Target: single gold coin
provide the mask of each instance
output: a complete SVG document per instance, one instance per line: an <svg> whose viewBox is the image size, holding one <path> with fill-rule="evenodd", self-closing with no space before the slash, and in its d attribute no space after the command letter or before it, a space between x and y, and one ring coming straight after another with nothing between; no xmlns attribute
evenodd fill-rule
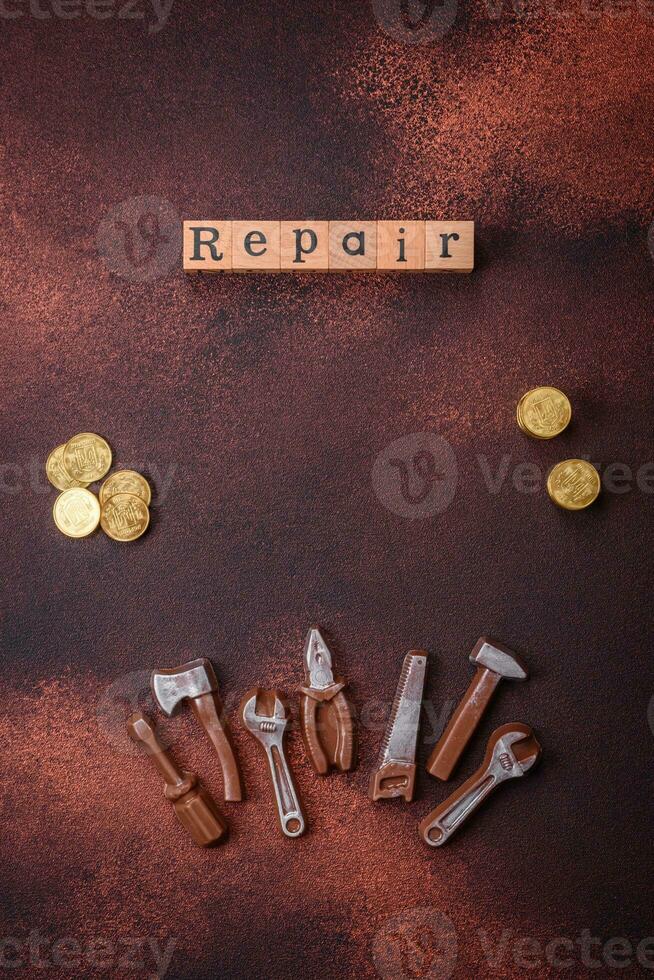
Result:
<svg viewBox="0 0 654 980"><path fill-rule="evenodd" d="M50 454L46 462L46 475L51 484L60 491L64 491L76 487L86 487L87 483L74 480L65 469L63 461L63 452L66 444L62 444L54 449Z"/></svg>
<svg viewBox="0 0 654 980"><path fill-rule="evenodd" d="M119 493L109 498L102 507L101 525L106 534L114 540L122 542L129 542L137 539L145 532L149 524L150 516L147 504L138 496L128 493Z"/></svg>
<svg viewBox="0 0 654 980"><path fill-rule="evenodd" d="M548 476L547 483L547 490L550 497L557 505L567 510L576 511L586 508L596 500L600 492L601 484L599 473L591 463L581 459L571 459L560 462L553 467Z"/></svg>
<svg viewBox="0 0 654 980"><path fill-rule="evenodd" d="M97 498L91 491L81 487L74 487L63 492L56 499L53 510L53 515L56 526L65 535L72 538L80 538L88 536L97 528L100 521L101 511L100 504Z"/></svg>
<svg viewBox="0 0 654 980"><path fill-rule="evenodd" d="M99 495L102 506L112 497L120 493L128 493L140 497L148 507L151 502L151 487L145 478L137 472L132 470L121 470L110 475L101 486Z"/></svg>
<svg viewBox="0 0 654 980"><path fill-rule="evenodd" d="M558 389L551 387L539 387L526 392L518 403L516 413L518 424L523 432L535 438L544 439L550 439L560 434L568 425L572 416L572 411L570 402L566 395Z"/></svg>
<svg viewBox="0 0 654 980"><path fill-rule="evenodd" d="M80 433L66 443L63 453L63 464L70 477L86 484L102 479L110 469L112 460L111 450L106 440L94 433Z"/></svg>

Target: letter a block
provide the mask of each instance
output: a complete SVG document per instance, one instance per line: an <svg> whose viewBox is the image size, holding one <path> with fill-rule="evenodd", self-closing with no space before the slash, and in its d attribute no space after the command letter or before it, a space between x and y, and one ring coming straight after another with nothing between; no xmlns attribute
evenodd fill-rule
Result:
<svg viewBox="0 0 654 980"><path fill-rule="evenodd" d="M423 271L425 258L425 221L378 221L378 241L377 266L378 270L395 271Z"/></svg>
<svg viewBox="0 0 654 980"><path fill-rule="evenodd" d="M329 269L337 271L374 271L377 266L377 221L329 221Z"/></svg>
<svg viewBox="0 0 654 980"><path fill-rule="evenodd" d="M249 272L264 271L280 271L280 221L234 221L232 229L232 267L234 271L245 271Z"/></svg>
<svg viewBox="0 0 654 980"><path fill-rule="evenodd" d="M281 269L288 271L327 271L329 266L329 221L308 221L281 221L280 237Z"/></svg>
<svg viewBox="0 0 654 980"><path fill-rule="evenodd" d="M425 271L469 273L474 269L474 221L426 221Z"/></svg>
<svg viewBox="0 0 654 980"><path fill-rule="evenodd" d="M185 272L208 272L231 271L232 267L232 221L200 221L183 221L183 268Z"/></svg>

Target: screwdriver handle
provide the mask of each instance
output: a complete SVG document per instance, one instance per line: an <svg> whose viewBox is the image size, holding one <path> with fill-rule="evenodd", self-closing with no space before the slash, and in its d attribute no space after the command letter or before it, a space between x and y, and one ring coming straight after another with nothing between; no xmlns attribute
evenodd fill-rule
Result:
<svg viewBox="0 0 654 980"><path fill-rule="evenodd" d="M442 780L448 780L486 709L502 676L486 667L479 666L463 698L457 707L441 737L429 756L426 767L430 774Z"/></svg>

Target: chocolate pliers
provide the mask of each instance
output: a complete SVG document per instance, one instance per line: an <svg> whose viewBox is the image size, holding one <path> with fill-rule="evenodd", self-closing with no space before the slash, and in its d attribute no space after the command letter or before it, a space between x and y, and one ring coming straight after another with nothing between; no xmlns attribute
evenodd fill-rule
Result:
<svg viewBox="0 0 654 980"><path fill-rule="evenodd" d="M326 775L332 766L343 772L353 769L355 752L354 739L354 727L351 709L343 692L345 681L341 678L333 678L331 653L317 628L312 628L307 637L304 657L305 677L305 686L300 687L300 720L302 734L309 760L318 774Z"/></svg>

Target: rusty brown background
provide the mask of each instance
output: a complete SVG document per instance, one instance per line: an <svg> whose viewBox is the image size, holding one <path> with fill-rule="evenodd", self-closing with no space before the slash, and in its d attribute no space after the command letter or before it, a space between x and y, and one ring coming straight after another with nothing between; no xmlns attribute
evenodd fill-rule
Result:
<svg viewBox="0 0 654 980"><path fill-rule="evenodd" d="M647 711L654 689L651 636L652 488L634 477L652 458L652 107L654 9L642 3L447 6L419 11L398 2L175 3L166 23L112 16L46 17L13 0L0 19L4 55L0 387L2 414L2 812L2 956L11 976L43 975L37 956L6 941L45 938L38 954L53 975L153 975L147 939L175 943L167 977L440 977L609 974L606 957L586 965L578 947L559 973L547 964L542 946L557 937L641 940L651 935L652 734ZM277 834L260 756L233 724L248 791L247 803L227 807L232 837L215 853L194 850L174 820L155 773L123 743L121 718L131 697L146 705L148 670L205 654L213 658L230 711L253 683L276 684L291 693L300 681L303 636L313 622L323 626L364 718L359 769L349 777L313 778L296 732L289 748L312 828L302 840L290 843ZM415 803L370 804L365 789L379 742L378 708L392 697L402 657L413 646L431 651L428 697L440 719L469 681L468 651L484 631L524 653L533 671L527 685L504 685L456 779L476 769L489 731L511 718L533 723L545 748L541 770L503 792L446 849L428 854L416 835L416 821L449 791L422 773ZM117 206L146 195L166 202L161 213L186 217L458 217L477 221L477 269L472 276L262 275L185 279L179 261L148 257L148 224L127 231L116 223ZM102 536L71 542L56 532L41 468L51 447L87 428L107 436L119 465L142 468L157 487L151 532L137 545L123 548ZM455 452L459 486L448 510L422 520L390 513L372 489L374 459L394 440L426 430L446 438ZM618 461L632 468L631 487L577 516L555 510L543 492L517 492L514 466L585 454L603 468ZM576 415L568 433L549 444L525 440L513 420L517 397L537 383L554 383L569 393ZM164 725L178 758L197 770L220 800L221 780L207 741L186 714ZM433 725L424 717L419 757L433 745ZM88 943L104 939L104 964L88 960ZM136 944L136 966L120 965L128 943ZM484 472L506 476L491 493Z"/></svg>

